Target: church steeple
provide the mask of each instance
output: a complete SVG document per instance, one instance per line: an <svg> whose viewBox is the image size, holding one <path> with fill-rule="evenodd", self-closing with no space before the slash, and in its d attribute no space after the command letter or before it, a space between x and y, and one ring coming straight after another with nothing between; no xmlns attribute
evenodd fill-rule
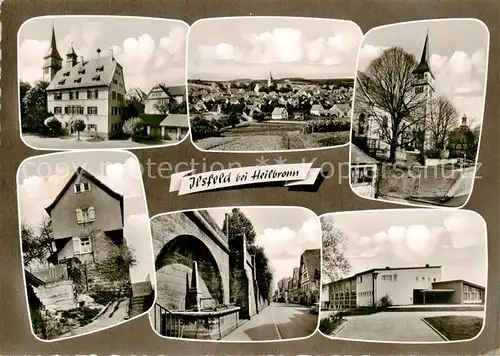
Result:
<svg viewBox="0 0 500 356"><path fill-rule="evenodd" d="M73 46L73 42L71 42L71 44L67 54L66 55L66 59L68 67L70 67L70 68L76 65L78 60L78 57L75 51Z"/></svg>
<svg viewBox="0 0 500 356"><path fill-rule="evenodd" d="M423 48L420 61L418 65L414 70L413 72L416 73L426 73L426 72L430 73L433 78L434 76L431 70L430 63L429 39L429 36L428 31L427 31Z"/></svg>
<svg viewBox="0 0 500 356"><path fill-rule="evenodd" d="M47 50L46 54L43 58L44 60L42 81L51 82L55 75L62 67L62 58L59 53L57 46L55 31L54 25L52 26L51 41L50 46Z"/></svg>
<svg viewBox="0 0 500 356"><path fill-rule="evenodd" d="M45 59L49 57L51 57L57 59L62 60L62 58L58 52L56 38L54 24L52 27L51 42L50 46L48 49L44 58Z"/></svg>
<svg viewBox="0 0 500 356"><path fill-rule="evenodd" d="M272 74L270 69L269 71L268 77L268 81L267 83L268 87L272 86L272 81L273 79Z"/></svg>

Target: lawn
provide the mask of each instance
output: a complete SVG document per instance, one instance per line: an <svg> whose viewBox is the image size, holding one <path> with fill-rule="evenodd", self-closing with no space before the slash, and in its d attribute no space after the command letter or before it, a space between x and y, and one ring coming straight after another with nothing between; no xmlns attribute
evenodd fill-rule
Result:
<svg viewBox="0 0 500 356"><path fill-rule="evenodd" d="M438 316L436 317L428 317L423 319L426 321L446 337L449 341L466 340L474 338L480 333L483 323L483 318L472 316Z"/></svg>

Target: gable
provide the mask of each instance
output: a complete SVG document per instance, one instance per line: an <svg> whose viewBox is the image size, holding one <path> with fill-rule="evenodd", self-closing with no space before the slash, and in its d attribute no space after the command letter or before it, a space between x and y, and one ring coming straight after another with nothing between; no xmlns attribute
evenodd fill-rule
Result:
<svg viewBox="0 0 500 356"><path fill-rule="evenodd" d="M94 176L85 170L80 166L73 174L58 194L52 203L45 209L48 215L51 216L52 211L59 203L64 196L69 192L74 195L74 184L87 181L91 183L102 190L110 196L115 199L120 203L120 207L122 219L122 225L124 222L123 196L117 193L111 189L99 180Z"/></svg>

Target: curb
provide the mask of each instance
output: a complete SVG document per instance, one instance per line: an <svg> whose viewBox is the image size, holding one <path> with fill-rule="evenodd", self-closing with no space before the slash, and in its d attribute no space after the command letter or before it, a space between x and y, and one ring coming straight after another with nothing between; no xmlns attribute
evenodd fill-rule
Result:
<svg viewBox="0 0 500 356"><path fill-rule="evenodd" d="M423 318L420 320L423 322L432 330L445 341L451 341L446 337L434 327L428 322Z"/></svg>
<svg viewBox="0 0 500 356"><path fill-rule="evenodd" d="M343 330L346 325L347 325L348 321L348 320L343 318L340 320L342 320L341 324L333 330L330 334L330 336L336 336L339 332Z"/></svg>

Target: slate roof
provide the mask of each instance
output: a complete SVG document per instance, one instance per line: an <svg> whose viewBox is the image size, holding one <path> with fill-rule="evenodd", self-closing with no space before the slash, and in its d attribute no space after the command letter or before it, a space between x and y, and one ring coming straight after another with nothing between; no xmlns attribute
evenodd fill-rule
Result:
<svg viewBox="0 0 500 356"><path fill-rule="evenodd" d="M85 177L91 182L97 186L102 189L112 197L118 200L120 204L122 219L122 225L124 222L124 218L123 197L122 195L114 191L94 176L87 171L81 167L78 167L76 171L72 175L51 204L47 207L45 209L50 217L52 211L59 202L60 200L78 177Z"/></svg>
<svg viewBox="0 0 500 356"><path fill-rule="evenodd" d="M351 158L350 160L352 164L375 164L379 163L377 160L371 157L364 152L355 145L351 144L352 149L351 150Z"/></svg>
<svg viewBox="0 0 500 356"><path fill-rule="evenodd" d="M145 124L150 126L157 127L174 127L189 128L188 118L187 114L167 114L169 115L161 114L140 114L139 116Z"/></svg>
<svg viewBox="0 0 500 356"><path fill-rule="evenodd" d="M281 116L282 114L286 113L286 109L283 107L275 107L272 113L272 116L276 115L280 115Z"/></svg>
<svg viewBox="0 0 500 356"><path fill-rule="evenodd" d="M121 65L116 60L110 56L106 57L96 58L88 61L84 61L83 66L81 62L70 68L63 68L57 72L47 89L47 91L78 88L84 88L108 86L111 84L116 67Z"/></svg>
<svg viewBox="0 0 500 356"><path fill-rule="evenodd" d="M174 127L189 128L188 118L188 114L170 114L158 125L166 127Z"/></svg>
<svg viewBox="0 0 500 356"><path fill-rule="evenodd" d="M311 108L310 112L311 110L311 112L314 111L320 111L325 109L321 106L323 105L318 104L314 104Z"/></svg>

